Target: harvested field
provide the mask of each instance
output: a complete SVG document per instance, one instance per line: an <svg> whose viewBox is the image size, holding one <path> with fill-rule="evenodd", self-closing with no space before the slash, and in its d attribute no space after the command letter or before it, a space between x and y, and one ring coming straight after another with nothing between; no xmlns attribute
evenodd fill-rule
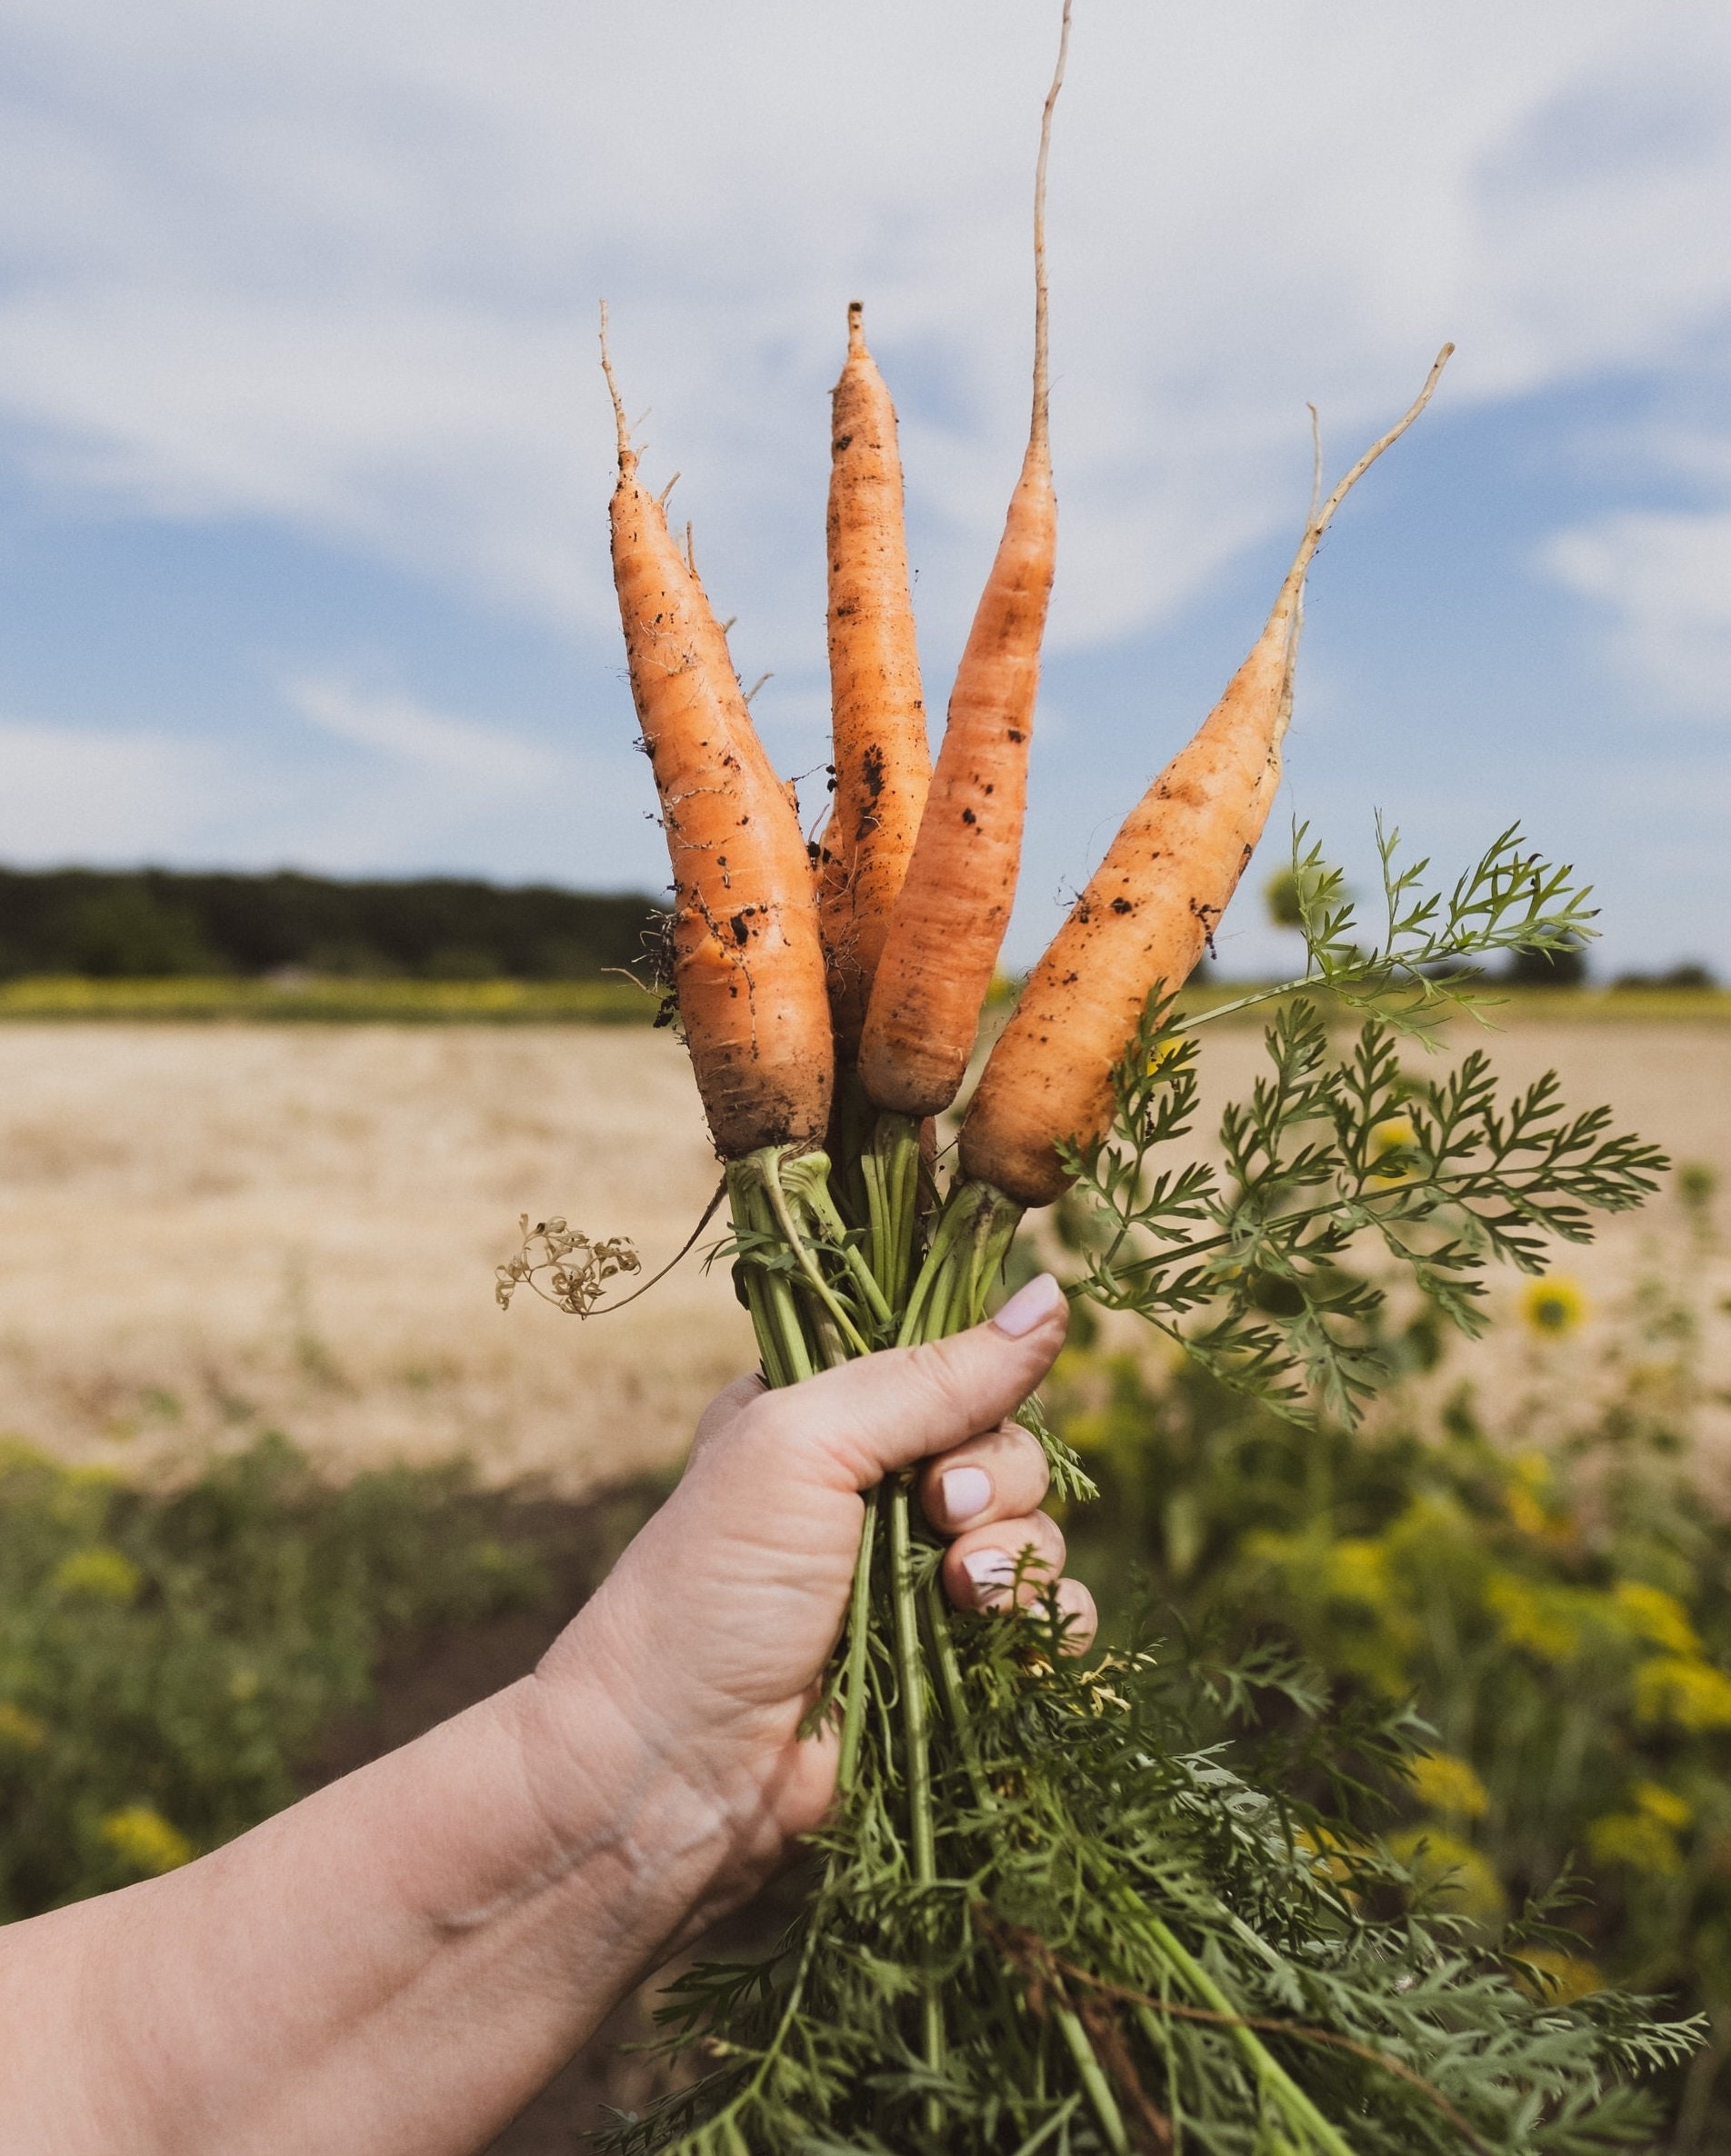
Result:
<svg viewBox="0 0 1731 2156"><path fill-rule="evenodd" d="M514 1249L517 1215L563 1213L600 1234L631 1233L652 1266L678 1248L704 1209L717 1179L681 1048L664 1033L603 1028L18 1026L0 1030L0 1426L68 1455L128 1463L274 1424L332 1462L470 1452L500 1478L539 1470L575 1488L675 1455L696 1406L751 1358L749 1331L724 1272L706 1276L692 1260L634 1309L584 1325L524 1296L507 1315L493 1301L493 1268Z"/></svg>
<svg viewBox="0 0 1731 2156"><path fill-rule="evenodd" d="M0 1427L70 1457L141 1464L274 1424L335 1464L469 1451L499 1479L540 1470L571 1491L675 1459L702 1401L752 1359L748 1330L725 1275L687 1263L633 1309L585 1326L525 1298L505 1316L492 1301L493 1266L511 1252L517 1215L559 1213L597 1233L631 1233L652 1267L678 1248L713 1192L715 1174L681 1048L664 1033L598 1027L15 1024L0 1028ZM1491 1043L1509 1082L1557 1066L1572 1104L1603 1101L1680 1159L1731 1175L1731 1026L1668 1022L1522 1020ZM1612 1224L1599 1246L1562 1261L1601 1313L1616 1301L1676 1206ZM1204 1054L1210 1103L1249 1083L1261 1051L1256 1030L1211 1030ZM1499 1383L1526 1343L1507 1330L1488 1350ZM1592 1331L1564 1351L1586 1357Z"/></svg>

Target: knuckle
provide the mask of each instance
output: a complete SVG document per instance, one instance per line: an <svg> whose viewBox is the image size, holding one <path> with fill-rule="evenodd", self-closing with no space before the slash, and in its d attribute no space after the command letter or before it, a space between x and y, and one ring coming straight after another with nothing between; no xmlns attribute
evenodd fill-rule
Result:
<svg viewBox="0 0 1731 2156"><path fill-rule="evenodd" d="M975 1389L948 1343L927 1343L904 1351L907 1359L905 1366L910 1383L927 1398L940 1417L970 1431L976 1418Z"/></svg>
<svg viewBox="0 0 1731 2156"><path fill-rule="evenodd" d="M795 1439L798 1416L785 1392L765 1392L750 1402L721 1436L729 1450L744 1456L771 1456L783 1452Z"/></svg>
<svg viewBox="0 0 1731 2156"><path fill-rule="evenodd" d="M1061 1528L1045 1512L1034 1514L1033 1523L1035 1532L1031 1538L1040 1558L1054 1574L1061 1572L1067 1555L1067 1544Z"/></svg>

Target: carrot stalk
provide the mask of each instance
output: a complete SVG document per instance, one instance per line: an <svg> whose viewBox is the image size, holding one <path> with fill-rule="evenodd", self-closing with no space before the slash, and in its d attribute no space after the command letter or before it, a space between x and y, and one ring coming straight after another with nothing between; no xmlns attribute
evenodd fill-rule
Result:
<svg viewBox="0 0 1731 2156"><path fill-rule="evenodd" d="M1056 1147L1061 1138L1086 1143L1106 1128L1112 1111L1111 1076L1155 988L1177 989L1199 963L1264 827L1278 784L1308 567L1335 514L1357 480L1425 410L1453 347L1445 345L1412 407L1355 464L1312 514L1264 631L1207 720L1147 789L1030 978L1014 1015L992 1052L963 1128L959 1155L966 1176L991 1183L1027 1207L1051 1203L1069 1183Z"/></svg>
<svg viewBox="0 0 1731 2156"><path fill-rule="evenodd" d="M604 308L601 353L617 424L619 478L611 502L612 556L634 699L655 775L673 871L672 983L698 1088L719 1155L734 1161L767 1145L809 1146L824 1137L831 1105L834 1059L813 873L795 813L755 732L725 640L699 579L669 531L663 504L644 488L607 349Z"/></svg>
<svg viewBox="0 0 1731 2156"><path fill-rule="evenodd" d="M848 354L833 394L827 530L829 661L832 688L835 799L818 850L820 911L839 1054L851 1063L894 905L902 886L930 784L930 762L908 573L896 416L889 392L864 340L862 304L848 308Z"/></svg>
<svg viewBox="0 0 1731 2156"><path fill-rule="evenodd" d="M1033 403L1029 441L1002 537L959 666L926 809L872 986L858 1064L866 1091L876 1106L917 1117L935 1113L952 1102L965 1072L1009 917L1018 873L1040 652L1055 568L1056 518L1048 434L1049 373L1045 229L1046 185L1053 114L1067 56L1071 0L1066 0L1058 59L1043 112L1035 193L1036 322Z"/></svg>

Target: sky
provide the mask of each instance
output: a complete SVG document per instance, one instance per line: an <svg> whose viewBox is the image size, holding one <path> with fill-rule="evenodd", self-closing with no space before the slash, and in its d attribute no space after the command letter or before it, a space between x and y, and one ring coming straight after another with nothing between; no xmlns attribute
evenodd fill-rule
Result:
<svg viewBox="0 0 1731 2156"><path fill-rule="evenodd" d="M854 297L899 406L928 703L940 711L1021 458L1031 346L1030 197L1038 110L1056 45L1056 0L7 0L0 13L0 861L463 873L656 892L666 872L625 681L605 548L613 430L595 353L599 298L651 474L670 479L734 648L770 752L818 807L826 757L823 562L827 404ZM1601 975L1700 959L1731 971L1731 11L1690 0L1387 5L1387 0L1077 0L1070 71L1056 122L1049 234L1059 556L1011 963L1031 963L1141 788L1201 719L1257 633L1303 522L1316 403L1332 474L1407 404L1445 338L1458 345L1434 406L1347 503L1314 570L1285 791L1265 844L1271 873L1298 818L1362 881L1378 811L1448 875L1515 819L1599 890ZM1291 954L1262 916L1256 868L1218 939L1227 970L1260 971Z"/></svg>

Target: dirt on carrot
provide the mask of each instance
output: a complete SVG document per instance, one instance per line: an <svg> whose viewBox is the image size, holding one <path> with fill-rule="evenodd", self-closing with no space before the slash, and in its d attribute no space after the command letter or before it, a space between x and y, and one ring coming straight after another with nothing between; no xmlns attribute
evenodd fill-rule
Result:
<svg viewBox="0 0 1731 2156"><path fill-rule="evenodd" d="M1106 1129L1112 1113L1111 1076L1154 990L1180 987L1198 963L1261 834L1280 780L1282 742L1289 722L1306 576L1321 538L1351 486L1425 409L1452 349L1445 346L1413 406L1356 463L1312 516L1263 632L1207 720L1156 779L1126 819L1103 861L1031 976L1016 1010L988 1059L962 1132L960 1152L964 1172L1030 1207L1050 1203L1070 1182L1055 1148L1061 1138L1086 1142Z"/></svg>
<svg viewBox="0 0 1731 2156"><path fill-rule="evenodd" d="M820 908L838 1052L844 1063L853 1059L895 902L903 885L930 784L931 768L906 554L902 482L894 403L864 338L862 304L848 307L848 354L833 394L827 532L828 643L833 712L835 797L818 854Z"/></svg>
<svg viewBox="0 0 1731 2156"><path fill-rule="evenodd" d="M699 579L670 534L663 503L644 487L606 351L605 314L602 353L618 428L619 476L611 506L613 563L634 698L656 784L673 870L672 983L699 1092L719 1154L732 1160L766 1144L815 1143L827 1127L833 1083L834 1053L813 871L793 803L759 743L725 639Z"/></svg>
<svg viewBox="0 0 1731 2156"><path fill-rule="evenodd" d="M1028 765L1043 637L1056 564L1056 514L1048 433L1049 357L1045 238L1046 177L1054 107L1062 82L1070 28L1066 4L1057 65L1044 107L1036 188L1036 337L1031 434L999 547L961 660L925 813L872 989L860 1053L860 1074L868 1096L880 1108L916 1117L936 1113L950 1104L963 1079L1011 911L1019 868Z"/></svg>

